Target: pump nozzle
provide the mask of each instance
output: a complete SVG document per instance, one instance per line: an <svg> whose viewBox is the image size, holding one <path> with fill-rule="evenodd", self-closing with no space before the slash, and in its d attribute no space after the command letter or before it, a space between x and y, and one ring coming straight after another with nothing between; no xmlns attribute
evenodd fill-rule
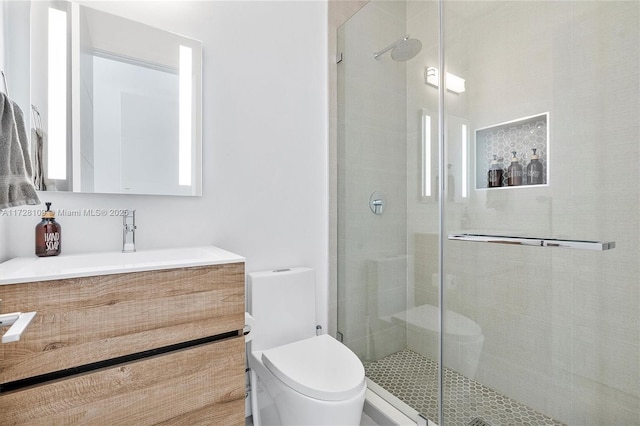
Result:
<svg viewBox="0 0 640 426"><path fill-rule="evenodd" d="M46 207L46 211L42 213L42 218L54 218L55 216L55 212L50 210L51 204L53 203L49 202L45 202Z"/></svg>

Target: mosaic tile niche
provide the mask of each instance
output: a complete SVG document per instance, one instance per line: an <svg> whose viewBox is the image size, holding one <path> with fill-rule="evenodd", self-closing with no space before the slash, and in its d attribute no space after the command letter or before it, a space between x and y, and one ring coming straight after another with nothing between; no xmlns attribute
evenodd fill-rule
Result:
<svg viewBox="0 0 640 426"><path fill-rule="evenodd" d="M516 188L546 185L548 181L548 113L541 114L483 128L475 130L476 176L476 189L491 189ZM527 166L530 162L534 147L543 167L543 177L542 184L530 185L527 181L526 172ZM523 168L523 186L507 186L507 168L511 165L512 151L515 151L520 164ZM504 169L502 185L500 188L488 188L487 174L495 154L499 165Z"/></svg>

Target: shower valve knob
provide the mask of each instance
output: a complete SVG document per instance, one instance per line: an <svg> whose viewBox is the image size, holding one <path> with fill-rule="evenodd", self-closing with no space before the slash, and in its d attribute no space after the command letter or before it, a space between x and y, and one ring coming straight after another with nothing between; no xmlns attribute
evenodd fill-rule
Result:
<svg viewBox="0 0 640 426"><path fill-rule="evenodd" d="M385 195L378 191L376 191L371 194L369 201L369 205L372 212L377 215L381 215L383 213L385 206Z"/></svg>

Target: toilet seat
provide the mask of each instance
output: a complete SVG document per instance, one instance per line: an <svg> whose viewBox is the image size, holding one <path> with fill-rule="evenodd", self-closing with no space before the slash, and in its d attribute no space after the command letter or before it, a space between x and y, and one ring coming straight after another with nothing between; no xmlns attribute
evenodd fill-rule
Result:
<svg viewBox="0 0 640 426"><path fill-rule="evenodd" d="M365 384L365 375L363 365L357 356L344 345L328 335L320 335L263 351L261 358L265 366L277 377L288 386L298 392L310 397L327 401L335 401L346 400L359 394Z"/></svg>

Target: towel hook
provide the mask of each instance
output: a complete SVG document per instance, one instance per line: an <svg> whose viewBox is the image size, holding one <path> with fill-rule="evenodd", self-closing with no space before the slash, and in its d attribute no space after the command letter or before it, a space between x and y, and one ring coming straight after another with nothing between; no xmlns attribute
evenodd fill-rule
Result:
<svg viewBox="0 0 640 426"><path fill-rule="evenodd" d="M8 96L9 96L9 92L7 80L6 75L4 71L5 70L0 70L0 72L2 75L5 90L5 94Z"/></svg>

